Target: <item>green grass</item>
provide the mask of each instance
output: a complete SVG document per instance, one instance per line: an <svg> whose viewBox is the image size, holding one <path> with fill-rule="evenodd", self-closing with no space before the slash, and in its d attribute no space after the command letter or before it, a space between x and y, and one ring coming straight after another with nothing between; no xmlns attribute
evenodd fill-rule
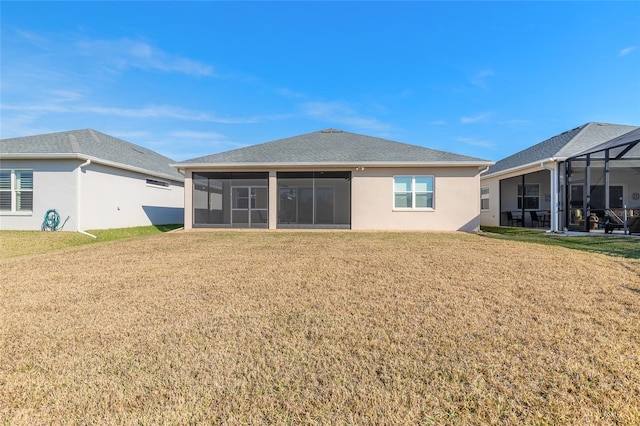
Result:
<svg viewBox="0 0 640 426"><path fill-rule="evenodd" d="M183 226L179 224L173 225L162 225L87 231L98 238L93 238L84 234L73 232L15 231L0 231L0 259L36 254L47 253L69 247L100 243L111 241L155 235L173 230Z"/></svg>
<svg viewBox="0 0 640 426"><path fill-rule="evenodd" d="M634 259L640 259L640 239L636 238L626 238L618 236L604 235L596 235L592 234L581 236L568 236L556 234L551 234L541 230L504 227L489 227L483 226L481 229L486 237L530 243L559 246L582 251L600 253L608 255Z"/></svg>

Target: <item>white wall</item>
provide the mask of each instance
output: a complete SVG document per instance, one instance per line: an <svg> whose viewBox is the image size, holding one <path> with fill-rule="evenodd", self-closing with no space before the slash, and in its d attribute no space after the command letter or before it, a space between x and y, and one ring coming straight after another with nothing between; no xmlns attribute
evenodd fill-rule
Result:
<svg viewBox="0 0 640 426"><path fill-rule="evenodd" d="M76 182L74 172L79 162L72 160L3 160L0 165L1 169L20 169L33 170L33 211L27 214L23 213L12 213L0 212L0 230L40 230L46 211L55 208L61 216L61 224L68 216L69 218L63 230L75 231L77 227L76 200Z"/></svg>
<svg viewBox="0 0 640 426"><path fill-rule="evenodd" d="M83 169L80 177L81 183L81 192L80 207L82 216L81 223L82 230L116 228L165 224L183 223L184 217L184 191L182 183L92 163ZM165 181L170 183L169 188L160 188L146 184L146 178Z"/></svg>

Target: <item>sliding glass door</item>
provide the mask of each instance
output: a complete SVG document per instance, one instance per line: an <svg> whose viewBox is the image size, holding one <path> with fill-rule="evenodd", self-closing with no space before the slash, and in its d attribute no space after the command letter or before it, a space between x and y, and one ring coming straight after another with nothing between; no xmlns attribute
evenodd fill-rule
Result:
<svg viewBox="0 0 640 426"><path fill-rule="evenodd" d="M213 227L268 228L268 173L258 172L253 173L229 172L198 172L193 174L193 227Z"/></svg>
<svg viewBox="0 0 640 426"><path fill-rule="evenodd" d="M268 212L268 187L231 187L232 203L231 226L235 225L241 227L251 227L254 225L263 225L267 224Z"/></svg>
<svg viewBox="0 0 640 426"><path fill-rule="evenodd" d="M351 223L351 177L350 172L282 172L277 174L278 186L278 228L349 228Z"/></svg>

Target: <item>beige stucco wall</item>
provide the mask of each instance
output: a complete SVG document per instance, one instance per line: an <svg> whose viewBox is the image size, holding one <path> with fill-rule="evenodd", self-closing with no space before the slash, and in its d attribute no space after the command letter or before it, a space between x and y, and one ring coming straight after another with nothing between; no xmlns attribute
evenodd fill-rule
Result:
<svg viewBox="0 0 640 426"><path fill-rule="evenodd" d="M500 201L500 195L499 191L500 189L499 178L489 178L485 179L481 179L480 187L489 187L489 209L480 211L480 222L482 226L500 226L500 213L499 209Z"/></svg>
<svg viewBox="0 0 640 426"><path fill-rule="evenodd" d="M479 214L479 174L477 167L433 167L431 168L368 168L353 173L352 184L352 229L359 230L420 230L443 231L477 231L480 223ZM434 175L434 209L421 211L393 210L393 176Z"/></svg>
<svg viewBox="0 0 640 426"><path fill-rule="evenodd" d="M421 230L444 231L475 231L479 229L480 221L480 205L479 196L480 180L478 167L383 168L365 167L364 171L352 168L314 168L280 168L276 170L263 168L233 170L241 172L269 171L269 229L277 228L277 194L276 171L352 171L351 194L351 228L355 230ZM393 177L401 175L434 175L434 209L418 211L393 210ZM193 190L192 171L188 169L185 173L185 214L184 221L185 229L193 228ZM211 169L198 169L197 171L214 171Z"/></svg>

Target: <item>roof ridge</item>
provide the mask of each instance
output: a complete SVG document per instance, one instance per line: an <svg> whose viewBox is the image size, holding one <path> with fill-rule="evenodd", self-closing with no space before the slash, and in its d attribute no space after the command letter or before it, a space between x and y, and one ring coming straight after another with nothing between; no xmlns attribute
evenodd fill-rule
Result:
<svg viewBox="0 0 640 426"><path fill-rule="evenodd" d="M68 136L71 146L73 152L79 153L81 152L81 148L79 143L78 143L77 139L73 133L69 133Z"/></svg>

